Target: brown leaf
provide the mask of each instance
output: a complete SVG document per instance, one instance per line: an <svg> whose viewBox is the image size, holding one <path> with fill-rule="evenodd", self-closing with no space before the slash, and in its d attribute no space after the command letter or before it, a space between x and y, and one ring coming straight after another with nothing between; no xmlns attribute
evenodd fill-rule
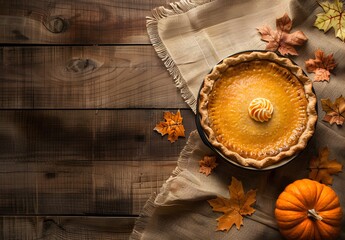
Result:
<svg viewBox="0 0 345 240"><path fill-rule="evenodd" d="M302 31L298 31L291 33L290 32L292 28L292 22L290 18L286 12L283 17L276 19L276 31L271 29L268 25L257 29L261 35L261 40L268 42L266 46L266 50L273 51L279 51L283 55L299 55L294 47L295 46L301 46L307 41L307 37L305 35Z"/></svg>
<svg viewBox="0 0 345 240"><path fill-rule="evenodd" d="M336 64L332 54L325 56L325 54L322 50L318 49L315 52L315 59L310 59L306 61L305 62L307 72L311 73L314 72L315 74L314 81L329 81L330 79L330 71L334 69L335 68L337 64Z"/></svg>
<svg viewBox="0 0 345 240"><path fill-rule="evenodd" d="M333 179L331 175L338 173L342 171L342 164L338 162L335 160L329 160L329 149L326 147L321 150L320 149L319 156L317 157L313 157L310 161L309 166L310 170L309 177L310 179L315 180L328 185L332 185Z"/></svg>
<svg viewBox="0 0 345 240"><path fill-rule="evenodd" d="M182 122L183 119L179 110L178 110L176 114L175 114L171 112L164 112L164 121L159 122L155 127L154 130L158 132L163 136L167 134L168 134L168 139L171 143L176 141L179 137L185 137L185 130L183 125Z"/></svg>
<svg viewBox="0 0 345 240"><path fill-rule="evenodd" d="M341 96L337 98L333 104L330 99L321 99L321 102L322 108L326 113L326 114L323 119L324 121L328 122L332 125L334 123L335 123L339 126L340 126L344 123L345 117L345 98L342 96Z"/></svg>
<svg viewBox="0 0 345 240"><path fill-rule="evenodd" d="M252 206L256 201L256 190L250 190L245 194L243 189L242 182L238 180L234 177L232 177L232 181L229 187L230 199L225 198L220 196L214 199L208 200L208 202L212 207L214 212L218 212L225 213L217 219L218 222L217 231L228 231L234 224L239 231L241 225L243 225L243 216L247 215L251 215L256 211Z"/></svg>
<svg viewBox="0 0 345 240"><path fill-rule="evenodd" d="M216 156L204 156L204 158L203 159L199 161L199 167L200 165L199 172L205 174L206 176L210 175L213 169L217 167L218 163L216 163Z"/></svg>

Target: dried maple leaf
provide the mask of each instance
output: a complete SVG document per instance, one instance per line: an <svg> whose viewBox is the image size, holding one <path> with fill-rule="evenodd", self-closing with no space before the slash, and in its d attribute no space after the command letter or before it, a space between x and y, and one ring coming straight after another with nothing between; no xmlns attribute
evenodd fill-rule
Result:
<svg viewBox="0 0 345 240"><path fill-rule="evenodd" d="M306 69L309 73L314 72L315 74L314 81L329 81L330 79L330 70L333 70L336 66L338 64L336 64L332 54L325 56L324 52L319 49L315 51L315 59L310 59L306 61L305 60Z"/></svg>
<svg viewBox="0 0 345 240"><path fill-rule="evenodd" d="M232 181L229 187L230 199L225 198L220 196L214 199L208 200L208 202L212 207L214 212L221 212L225 214L217 219L218 222L217 231L228 231L234 224L236 227L239 231L241 225L243 225L243 216L247 215L251 215L256 211L251 205L256 202L256 190L250 190L245 194L243 189L242 182L238 180L234 177L232 177Z"/></svg>
<svg viewBox="0 0 345 240"><path fill-rule="evenodd" d="M168 134L168 139L171 143L176 141L179 137L185 137L185 130L183 125L182 122L183 119L179 110L178 110L176 114L175 114L171 112L164 112L164 120L166 121L162 121L157 124L154 129L158 132L163 136L167 134Z"/></svg>
<svg viewBox="0 0 345 240"><path fill-rule="evenodd" d="M210 175L213 169L217 167L218 163L216 163L216 156L204 156L204 158L203 159L199 161L199 167L200 165L199 172L205 174L206 176Z"/></svg>
<svg viewBox="0 0 345 240"><path fill-rule="evenodd" d="M302 31L298 31L291 33L290 32L292 28L292 21L286 12L283 17L276 19L276 31L271 29L271 27L267 26L262 27L257 29L261 35L261 40L268 42L267 47L266 45L266 50L275 51L279 51L283 55L298 55L297 50L292 46L301 46L307 41L307 37L305 35Z"/></svg>
<svg viewBox="0 0 345 240"><path fill-rule="evenodd" d="M328 185L332 185L333 179L331 176L332 175L342 171L342 164L338 162L335 160L329 160L329 149L326 147L319 152L319 156L318 157L314 157L310 160L309 167L310 169L309 178L320 182Z"/></svg>
<svg viewBox="0 0 345 240"><path fill-rule="evenodd" d="M345 99L342 95L336 99L334 103L332 103L330 99L321 99L321 102L322 108L326 113L326 114L323 119L324 121L328 122L332 125L334 123L335 123L340 126L344 123L345 117Z"/></svg>
<svg viewBox="0 0 345 240"><path fill-rule="evenodd" d="M332 3L328 2L329 1L319 2L319 4L322 8L324 12L325 13L320 13L315 16L317 17L315 21L314 26L323 31L326 32L332 28L334 29L336 37L340 38L343 41L345 41L345 13L343 10L343 4L340 0L336 0Z"/></svg>

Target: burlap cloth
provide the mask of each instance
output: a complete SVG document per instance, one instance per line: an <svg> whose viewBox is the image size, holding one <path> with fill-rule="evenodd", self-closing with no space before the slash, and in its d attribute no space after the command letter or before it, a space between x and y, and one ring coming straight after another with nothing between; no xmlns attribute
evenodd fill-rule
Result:
<svg viewBox="0 0 345 240"><path fill-rule="evenodd" d="M273 213L276 199L285 186L294 181L308 176L308 160L318 154L318 149L327 146L330 151L330 158L335 159L345 165L345 127L332 126L322 120L324 113L321 108L320 98L329 98L333 101L341 95L345 95L345 43L335 37L332 29L326 34L313 26L317 13L323 12L315 0L223 0L207 1L184 0L165 7L160 7L152 10L152 16L147 19L148 34L157 53L161 57L182 95L193 111L195 111L197 93L204 75L222 58L243 50L265 49L266 43L261 40L256 28L269 24L275 30L275 19L288 13L293 21L293 31L302 30L308 38L308 42L303 46L297 48L299 56L291 58L305 70L304 60L314 57L314 51L319 48L327 54L334 53L334 57L338 65L332 74L330 82L315 82L314 87L318 100L318 110L319 118L314 136L306 148L298 157L288 164L275 170L260 172L240 169L224 161L218 160L219 165L210 176L199 173L198 161L206 154L212 154L211 150L204 145L196 130L190 134L188 141L177 162L177 167L158 193L148 200L132 232L131 239L243 239L272 240L282 239L276 225ZM256 213L249 217L245 217L243 225L239 231L233 226L228 233L215 231L217 224L216 219L222 214L213 212L206 200L221 195L229 198L228 186L233 176L242 181L245 190L257 189ZM337 193L345 210L345 174L341 173L334 176L333 188ZM343 218L341 235L339 239L345 239L345 218ZM314 74L308 74L312 79Z"/></svg>

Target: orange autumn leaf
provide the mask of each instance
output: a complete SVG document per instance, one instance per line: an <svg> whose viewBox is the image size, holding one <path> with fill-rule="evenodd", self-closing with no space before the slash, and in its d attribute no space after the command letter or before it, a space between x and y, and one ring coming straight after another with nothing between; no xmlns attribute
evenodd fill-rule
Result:
<svg viewBox="0 0 345 240"><path fill-rule="evenodd" d="M310 171L309 176L310 179L323 183L327 185L332 185L333 181L333 179L331 175L338 173L342 171L342 164L338 162L335 160L329 160L329 149L326 147L321 150L320 149L319 155L318 157L314 157L310 160L309 167Z"/></svg>
<svg viewBox="0 0 345 240"><path fill-rule="evenodd" d="M159 122L155 127L154 130L158 132L163 136L167 134L168 134L168 139L171 143L175 142L178 138L179 137L185 137L185 130L183 125L182 122L183 119L179 110L178 110L176 114L175 114L171 112L164 112L164 121Z"/></svg>
<svg viewBox="0 0 345 240"><path fill-rule="evenodd" d="M290 33L292 26L292 21L286 12L283 17L276 19L276 30L272 30L271 26L264 26L260 28L256 28L261 35L261 40L268 42L266 46L266 50L273 51L279 51L283 55L299 55L294 47L295 46L301 46L307 41L307 37L305 35L302 31L297 31Z"/></svg>
<svg viewBox="0 0 345 240"><path fill-rule="evenodd" d="M217 167L218 163L216 163L216 156L204 156L204 158L203 159L199 161L199 167L200 165L199 172L205 174L206 176L210 175L213 169Z"/></svg>
<svg viewBox="0 0 345 240"><path fill-rule="evenodd" d="M315 59L310 59L306 61L305 62L307 72L311 73L315 73L314 81L329 81L330 79L330 71L334 69L335 68L337 64L336 64L332 53L327 56L325 54L322 50L319 49L315 51Z"/></svg>
<svg viewBox="0 0 345 240"><path fill-rule="evenodd" d="M238 180L234 177L232 177L232 181L229 187L230 199L219 196L214 199L208 200L208 202L212 207L214 212L218 212L225 213L217 219L218 222L217 231L228 231L234 224L239 231L241 225L243 225L243 216L247 215L251 215L256 211L252 206L256 201L256 190L250 190L245 194L243 189L242 182Z"/></svg>
<svg viewBox="0 0 345 240"><path fill-rule="evenodd" d="M321 103L323 111L325 111L326 115L324 116L323 121L329 122L331 125L335 123L339 126L343 125L345 118L345 99L342 95L336 99L334 103L332 103L330 99L321 99Z"/></svg>

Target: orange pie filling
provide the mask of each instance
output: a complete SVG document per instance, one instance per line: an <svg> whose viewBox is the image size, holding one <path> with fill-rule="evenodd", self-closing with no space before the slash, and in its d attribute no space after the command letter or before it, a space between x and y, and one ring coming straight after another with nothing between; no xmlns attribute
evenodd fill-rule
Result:
<svg viewBox="0 0 345 240"><path fill-rule="evenodd" d="M273 156L295 144L304 130L306 125L307 117L306 111L307 101L303 90L303 86L295 76L290 74L286 69L274 63L267 61L254 61L247 63L242 63L236 66L228 68L221 78L216 81L209 98L208 110L209 114L210 126L215 132L217 140L227 148L238 153L243 157L262 159L268 156ZM261 120L248 113L248 106L253 106L253 101L260 99L264 101L254 103L257 108L261 108ZM265 111L265 104L268 105L268 111Z"/></svg>
<svg viewBox="0 0 345 240"><path fill-rule="evenodd" d="M316 98L312 90L311 82L298 67L284 59L280 59L273 53L263 53L264 59L257 59L258 53L245 61L235 60L226 60L226 64L222 63L206 77L200 93L199 110L201 117L201 123L210 143L217 148L226 156L245 166L253 166L259 168L273 164L288 156L291 156L305 147L306 143L313 133L317 116L315 108ZM278 62L271 60L272 56L279 59Z"/></svg>

